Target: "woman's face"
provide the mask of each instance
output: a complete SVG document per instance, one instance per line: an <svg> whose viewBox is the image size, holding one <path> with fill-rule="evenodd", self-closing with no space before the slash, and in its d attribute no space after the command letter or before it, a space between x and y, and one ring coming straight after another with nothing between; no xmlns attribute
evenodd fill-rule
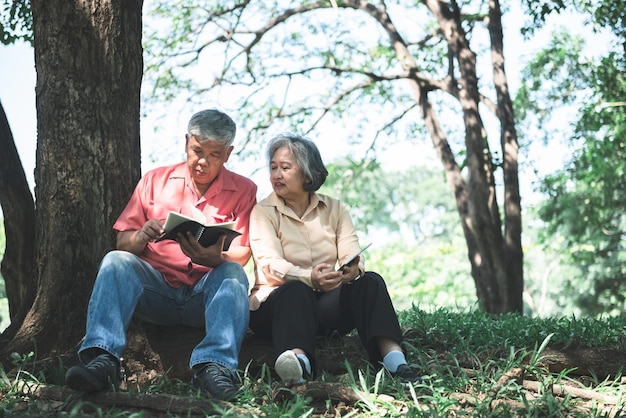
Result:
<svg viewBox="0 0 626 418"><path fill-rule="evenodd" d="M297 163L291 151L285 147L281 147L273 154L270 164L270 180L273 189L276 194L286 200L294 199L304 194L309 194L304 189L304 184L306 179Z"/></svg>

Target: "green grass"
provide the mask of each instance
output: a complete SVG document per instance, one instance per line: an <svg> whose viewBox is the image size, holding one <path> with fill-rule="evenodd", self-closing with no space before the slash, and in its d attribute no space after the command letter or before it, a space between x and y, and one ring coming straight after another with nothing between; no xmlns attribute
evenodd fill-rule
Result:
<svg viewBox="0 0 626 418"><path fill-rule="evenodd" d="M442 309L427 313L417 308L399 312L399 317L402 323L410 327L416 334L414 342L421 346L434 346L453 351L466 352L498 348L507 350L512 347L529 347L539 344L549 336L551 344L567 346L578 344L588 347L622 347L626 339L626 318L614 317L602 319L582 318L534 318L513 314L496 316L477 311L458 312Z"/></svg>
<svg viewBox="0 0 626 418"><path fill-rule="evenodd" d="M604 379L593 376L579 377L573 369L550 374L542 364L545 348L602 347L624 352L625 318L588 319L568 318L535 319L516 315L504 315L496 317L475 311L456 311L441 309L427 312L414 307L399 313L400 321L406 331L406 340L410 362L425 371L423 384L411 389L402 388L386 374L373 369L359 370L346 363L347 374L343 376L322 375L316 380L333 384L343 382L358 394L358 401L341 404L317 398L309 393L302 395L283 389L290 394L279 401L272 398L278 388L265 366L258 376L244 372L244 385L240 396L229 406L216 406L204 416L242 416L292 417L323 416L379 417L448 417L452 416L507 417L606 417L620 415L626 386L622 384L620 374ZM17 381L42 381L43 377L29 371L34 361L31 355L16 355L13 361L20 371L19 379L0 370L0 416L78 416L137 417L150 416L143 412L109 408L86 401L70 403L70 399L50 401L26 396ZM198 398L188 383L161 376L141 390L141 394L167 394ZM589 389L598 395L615 397L616 405L605 405L597 400L591 401L570 395L556 396L551 389L553 385ZM521 379L514 378L522 373L525 380L533 380L540 387L537 392L529 390ZM63 375L63 366L59 363L57 375ZM170 413L166 416L188 416ZM54 386L58 379L47 383Z"/></svg>

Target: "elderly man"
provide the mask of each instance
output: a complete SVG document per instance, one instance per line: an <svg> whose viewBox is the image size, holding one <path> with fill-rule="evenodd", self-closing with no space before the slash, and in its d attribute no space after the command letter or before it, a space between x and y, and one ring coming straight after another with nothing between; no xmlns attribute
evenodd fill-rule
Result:
<svg viewBox="0 0 626 418"><path fill-rule="evenodd" d="M205 328L206 335L191 353L190 366L193 371L192 385L210 397L225 400L232 398L240 388L237 373L239 351L249 321L248 280L243 268L250 258L248 231L250 213L256 202L257 187L252 181L225 168L233 148L236 126L229 116L215 109L208 109L194 114L189 121L185 143L186 161L150 171L140 180L130 200L113 227L117 232L117 249L107 254L102 260L89 303L85 338L79 350L80 363L66 371L67 387L81 391L102 391L120 383L120 357L127 345L126 332L133 315L150 322L163 325L182 325ZM241 235L233 240L227 251L223 250L224 236L213 246L202 247L191 233L179 234L176 240L156 240L164 231L164 221L171 210L198 219L205 225L232 221Z"/></svg>

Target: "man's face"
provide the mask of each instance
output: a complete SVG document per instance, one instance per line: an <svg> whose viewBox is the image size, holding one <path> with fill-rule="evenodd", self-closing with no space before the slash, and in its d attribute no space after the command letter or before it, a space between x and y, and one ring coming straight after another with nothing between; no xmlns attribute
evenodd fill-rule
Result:
<svg viewBox="0 0 626 418"><path fill-rule="evenodd" d="M200 191L204 193L217 176L228 159L233 149L233 146L228 147L213 141L198 142L194 136L186 135L186 143L187 165L192 179Z"/></svg>

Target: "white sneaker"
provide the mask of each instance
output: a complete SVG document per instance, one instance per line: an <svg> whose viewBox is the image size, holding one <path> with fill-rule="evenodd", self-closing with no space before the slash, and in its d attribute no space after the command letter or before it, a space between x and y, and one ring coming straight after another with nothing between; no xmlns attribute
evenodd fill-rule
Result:
<svg viewBox="0 0 626 418"><path fill-rule="evenodd" d="M292 350L286 350L278 357L275 363L275 369L281 380L288 382L302 383L306 380L303 377L303 366L300 360Z"/></svg>

